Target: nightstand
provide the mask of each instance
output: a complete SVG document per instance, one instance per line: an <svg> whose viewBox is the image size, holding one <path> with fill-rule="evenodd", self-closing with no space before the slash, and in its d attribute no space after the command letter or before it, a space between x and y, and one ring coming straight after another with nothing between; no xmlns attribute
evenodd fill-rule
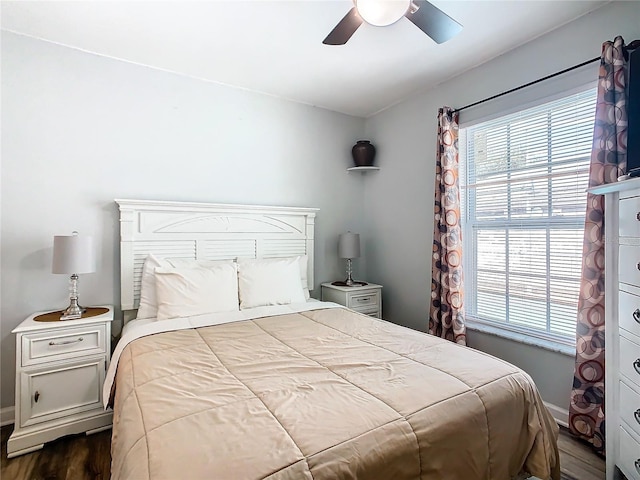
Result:
<svg viewBox="0 0 640 480"><path fill-rule="evenodd" d="M321 297L323 301L331 301L345 306L353 310L378 318L382 318L382 306L381 285L371 284L363 286L356 286L350 287L333 285L330 283L325 283L321 285Z"/></svg>
<svg viewBox="0 0 640 480"><path fill-rule="evenodd" d="M102 389L110 356L111 324L113 317L113 306L89 307L86 314L95 314L80 319L63 321L39 321L35 319L50 320L51 316L36 313L25 320L11 332L16 334L16 353L15 418L14 430L8 441L7 450L9 458L41 449L44 443L66 435L85 432L89 434L109 428L112 423L112 411L105 411L103 406Z"/></svg>

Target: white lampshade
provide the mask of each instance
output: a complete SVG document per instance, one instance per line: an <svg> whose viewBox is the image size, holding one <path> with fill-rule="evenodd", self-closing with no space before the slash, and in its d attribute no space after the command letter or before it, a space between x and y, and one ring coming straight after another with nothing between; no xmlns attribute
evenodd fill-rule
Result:
<svg viewBox="0 0 640 480"><path fill-rule="evenodd" d="M349 259L358 258L360 255L360 235L356 233L347 232L339 235L338 250L338 255L340 258Z"/></svg>
<svg viewBox="0 0 640 480"><path fill-rule="evenodd" d="M53 256L52 267L52 273L57 274L78 274L96 272L96 261L95 252L93 246L93 240L91 236L81 236L74 232L74 234L67 236L54 236Z"/></svg>

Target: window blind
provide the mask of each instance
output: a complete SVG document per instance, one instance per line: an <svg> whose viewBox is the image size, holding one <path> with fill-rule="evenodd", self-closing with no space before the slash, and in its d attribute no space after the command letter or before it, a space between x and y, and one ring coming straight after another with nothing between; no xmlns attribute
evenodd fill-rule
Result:
<svg viewBox="0 0 640 480"><path fill-rule="evenodd" d="M580 286L583 235L589 167L595 114L596 92L595 88L467 128L460 131L461 194L463 221L465 276L465 307L469 318L482 322L497 324L504 328L550 340L574 344L578 294Z"/></svg>

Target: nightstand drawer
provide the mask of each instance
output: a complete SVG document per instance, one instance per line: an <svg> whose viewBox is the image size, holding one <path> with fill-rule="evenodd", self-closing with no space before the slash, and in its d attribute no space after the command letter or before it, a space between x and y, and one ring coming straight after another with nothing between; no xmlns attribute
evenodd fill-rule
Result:
<svg viewBox="0 0 640 480"><path fill-rule="evenodd" d="M26 366L74 358L81 356L106 353L106 330L104 324L99 325L87 325L68 328L59 328L55 330L35 333L27 333L22 336L22 365Z"/></svg>
<svg viewBox="0 0 640 480"><path fill-rule="evenodd" d="M21 386L22 390L21 395L22 399L20 425L22 427L87 411L102 408L101 395L101 387L104 381L106 360L103 356L89 360L53 368L49 366L45 369L31 370L22 371Z"/></svg>
<svg viewBox="0 0 640 480"><path fill-rule="evenodd" d="M378 318L380 318L380 312L377 306L372 306L374 307L364 307L360 308L358 307L351 309L353 310L360 313L370 316Z"/></svg>
<svg viewBox="0 0 640 480"><path fill-rule="evenodd" d="M379 304L379 290L374 290L366 292L358 292L357 294L353 294L349 295L348 300L348 307L358 310L361 308L369 307L373 307L377 308Z"/></svg>

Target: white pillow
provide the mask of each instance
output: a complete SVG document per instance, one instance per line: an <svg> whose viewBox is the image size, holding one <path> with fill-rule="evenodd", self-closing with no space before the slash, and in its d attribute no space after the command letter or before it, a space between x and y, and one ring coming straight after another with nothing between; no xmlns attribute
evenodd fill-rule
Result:
<svg viewBox="0 0 640 480"><path fill-rule="evenodd" d="M300 255L302 256L289 257L285 258L263 259L258 260L254 259L242 258L238 258L237 261L238 263L249 262L254 262L258 261L265 262L269 262L287 260L291 260L296 259L299 263L301 283L303 288L304 296L307 301L310 297L308 277L308 259L307 255Z"/></svg>
<svg viewBox="0 0 640 480"><path fill-rule="evenodd" d="M184 317L219 312L238 311L238 285L237 268L234 263L225 263L210 267L181 268L161 267L155 270L156 293L158 302L157 319L161 320L169 318Z"/></svg>
<svg viewBox="0 0 640 480"><path fill-rule="evenodd" d="M158 308L156 296L155 268L174 267L192 268L203 267L209 267L224 264L233 263L233 260L213 261L215 260L201 260L178 258L170 258L160 259L150 253L145 260L142 272L140 298L136 319L156 318Z"/></svg>
<svg viewBox="0 0 640 480"><path fill-rule="evenodd" d="M155 284L155 272L156 268L170 266L167 262L159 259L150 253L145 260L142 272L140 298L136 319L155 318L157 313L156 287Z"/></svg>
<svg viewBox="0 0 640 480"><path fill-rule="evenodd" d="M251 260L245 259L238 262L238 286L240 297L240 309L243 309L266 305L271 305L297 303L306 301L301 280L299 257L293 257L285 259Z"/></svg>

